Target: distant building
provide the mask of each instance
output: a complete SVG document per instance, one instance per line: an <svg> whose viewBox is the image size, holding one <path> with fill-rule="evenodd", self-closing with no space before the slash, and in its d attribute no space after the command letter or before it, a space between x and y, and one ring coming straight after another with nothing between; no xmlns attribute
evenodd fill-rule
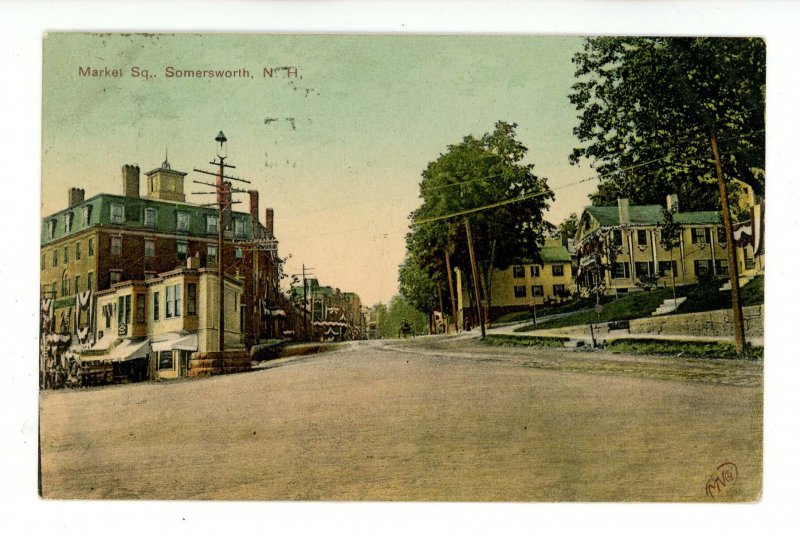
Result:
<svg viewBox="0 0 800 536"><path fill-rule="evenodd" d="M332 341L362 339L367 337L367 331L360 298L355 292L343 292L339 289L328 286L321 286L316 278L308 278L306 282L305 296L302 287L293 287L291 293L293 301L302 305L305 297L305 313L309 327L309 337L318 340L328 340Z"/></svg>
<svg viewBox="0 0 800 536"><path fill-rule="evenodd" d="M489 320L495 320L506 313L532 310L534 304L539 305L562 302L569 298L574 292L572 259L567 248L561 244L561 238L546 239L539 251L541 261L535 261L522 259L504 270L494 270L491 277L492 299L489 315ZM470 314L472 289L467 287L466 279L460 271L456 269L456 289L459 326L463 326L466 319L474 326L477 322Z"/></svg>

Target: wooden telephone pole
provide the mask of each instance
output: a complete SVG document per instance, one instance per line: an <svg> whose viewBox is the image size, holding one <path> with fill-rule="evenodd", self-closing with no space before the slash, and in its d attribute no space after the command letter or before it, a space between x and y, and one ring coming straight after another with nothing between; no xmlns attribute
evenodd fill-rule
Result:
<svg viewBox="0 0 800 536"><path fill-rule="evenodd" d="M224 169L236 167L225 163L227 139L221 130L214 140L218 143L217 159L209 163L218 166L217 172L210 172L194 168L194 171L216 177L215 184L198 181L193 182L214 187L215 192L198 192L196 193L216 194L216 203L209 203L204 206L217 206L217 260L218 292L219 352L224 351L225 317L224 284L225 261L224 248L224 224L226 217L231 211L231 205L238 202L232 201L232 193L244 193L246 190L234 189L224 179L240 181L246 183L251 182L240 178L225 175Z"/></svg>
<svg viewBox="0 0 800 536"><path fill-rule="evenodd" d="M721 160L715 132L711 128L709 136L714 157L720 197L722 216L726 234L728 267L731 284L731 295L733 314L733 324L736 353L740 355L744 352L745 338L742 309L739 294L739 284L738 267L735 250L735 245L726 185L723 177Z"/></svg>
<svg viewBox="0 0 800 536"><path fill-rule="evenodd" d="M476 308L481 330L481 337L485 338L486 335L483 315L481 309L482 308L480 295L476 261L474 253L471 231L469 220L465 218L466 233L471 265L471 270L476 301Z"/></svg>

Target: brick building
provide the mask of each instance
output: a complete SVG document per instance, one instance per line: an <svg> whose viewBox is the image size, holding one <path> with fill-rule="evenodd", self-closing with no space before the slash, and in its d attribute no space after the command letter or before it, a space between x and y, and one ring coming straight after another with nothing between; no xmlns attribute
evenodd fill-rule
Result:
<svg viewBox="0 0 800 536"><path fill-rule="evenodd" d="M93 292L107 290L129 281L146 281L187 265L187 259L194 259L198 267L208 269L217 267L219 215L217 209L186 202L184 191L185 173L174 170L166 160L160 167L146 173L145 196L140 196L140 172L138 166L122 166L122 195L103 193L85 200L84 190L76 188L69 189L67 208L43 218L41 229L41 290L46 324L51 332L74 334L87 329L91 315L74 314ZM279 287L280 260L277 256L277 243L273 233L274 211L266 208L264 224L259 221L259 192L250 191L250 213L231 211L223 212L225 275L241 280L243 286L242 321L245 342L248 346L263 338L274 336L284 329L277 314L283 303Z"/></svg>

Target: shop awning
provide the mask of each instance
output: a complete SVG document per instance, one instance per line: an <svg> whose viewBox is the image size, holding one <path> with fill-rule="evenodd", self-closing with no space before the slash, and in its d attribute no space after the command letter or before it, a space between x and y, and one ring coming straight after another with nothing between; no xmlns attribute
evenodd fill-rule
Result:
<svg viewBox="0 0 800 536"><path fill-rule="evenodd" d="M151 345L153 351L183 350L188 351L197 351L198 347L198 339L197 334L193 334L176 332L172 332L154 339Z"/></svg>
<svg viewBox="0 0 800 536"><path fill-rule="evenodd" d="M146 339L137 341L126 339L107 353L95 355L82 354L80 357L81 361L128 361L147 357L150 350L150 339Z"/></svg>

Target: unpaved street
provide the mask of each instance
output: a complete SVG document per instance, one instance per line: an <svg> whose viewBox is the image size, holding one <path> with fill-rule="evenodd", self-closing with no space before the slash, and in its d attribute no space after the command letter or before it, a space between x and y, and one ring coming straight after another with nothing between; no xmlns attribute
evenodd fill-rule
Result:
<svg viewBox="0 0 800 536"><path fill-rule="evenodd" d="M419 338L412 341L375 341L354 343L341 350L277 362L256 372L206 379L41 393L41 447L43 495L47 498L244 499L282 500L587 501L700 501L757 500L762 485L762 364L753 362L651 358L541 348L495 348L467 338ZM722 463L735 464L736 476L707 494L706 484Z"/></svg>

